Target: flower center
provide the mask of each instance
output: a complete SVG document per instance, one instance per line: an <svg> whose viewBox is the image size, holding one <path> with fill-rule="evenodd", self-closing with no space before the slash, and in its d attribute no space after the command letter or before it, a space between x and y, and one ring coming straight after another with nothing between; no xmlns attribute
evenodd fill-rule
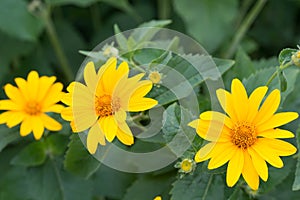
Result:
<svg viewBox="0 0 300 200"><path fill-rule="evenodd" d="M181 163L181 170L187 173L191 172L192 170L193 164L192 160L188 159L184 159Z"/></svg>
<svg viewBox="0 0 300 200"><path fill-rule="evenodd" d="M40 113L41 113L41 105L38 103L34 101L31 101L27 103L24 110L25 110L26 113L30 115L36 115Z"/></svg>
<svg viewBox="0 0 300 200"><path fill-rule="evenodd" d="M239 148L246 149L251 146L255 143L257 139L256 134L255 126L253 124L246 122L238 122L231 130L231 139L232 143L239 147Z"/></svg>
<svg viewBox="0 0 300 200"><path fill-rule="evenodd" d="M154 84L156 84L160 82L162 77L161 78L161 74L157 71L154 71L150 73L148 77Z"/></svg>
<svg viewBox="0 0 300 200"><path fill-rule="evenodd" d="M112 115L120 109L120 100L117 98L111 99L113 98L109 95L103 95L99 97L96 97L95 104L95 108L96 112L99 117L104 117Z"/></svg>

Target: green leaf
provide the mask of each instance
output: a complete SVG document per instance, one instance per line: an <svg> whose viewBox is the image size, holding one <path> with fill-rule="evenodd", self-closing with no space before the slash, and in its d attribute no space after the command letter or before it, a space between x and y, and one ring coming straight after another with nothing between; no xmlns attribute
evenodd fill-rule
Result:
<svg viewBox="0 0 300 200"><path fill-rule="evenodd" d="M221 175L219 175L209 174L202 171L202 166L198 165L194 173L192 174L187 175L180 179L179 179L173 183L173 187L170 193L171 193L172 197L170 198L173 200L180 200L184 199L193 200L199 200L197 199L207 200L224 199L224 181Z"/></svg>
<svg viewBox="0 0 300 200"><path fill-rule="evenodd" d="M70 136L71 140L68 146L69 146L65 156L65 160L64 163L65 169L74 174L82 177L86 178L90 177L93 173L95 173L100 165L100 162L95 159L91 154L89 154L87 150L82 143L78 135L74 134Z"/></svg>
<svg viewBox="0 0 300 200"><path fill-rule="evenodd" d="M36 41L38 37L43 29L43 25L42 21L38 18L29 13L27 5L27 1L23 0L0 0L0 30L9 35L18 39L29 41Z"/></svg>
<svg viewBox="0 0 300 200"><path fill-rule="evenodd" d="M126 193L122 199L125 200L133 200L152 199L159 195L164 199L169 199L168 190L169 192L171 184L174 180L174 178L171 173L157 176L142 176L138 179L127 189Z"/></svg>
<svg viewBox="0 0 300 200"><path fill-rule="evenodd" d="M75 5L81 7L87 7L101 0L83 0L85 1L81 0L50 0L48 1L47 1L50 5L55 6L71 5Z"/></svg>
<svg viewBox="0 0 300 200"><path fill-rule="evenodd" d="M185 23L186 27L188 33L195 38L210 52L212 52L218 49L222 43L224 41L229 38L230 34L232 33L232 29L228 28L232 26L232 22L233 23L238 12L238 1L236 0L219 1L213 0L204 0L200 1L196 0L190 0L188 3L184 0L174 0L174 6L177 13L178 13Z"/></svg>
<svg viewBox="0 0 300 200"><path fill-rule="evenodd" d="M294 182L292 188L293 192L294 191L300 190L300 155L298 151L297 158L297 163L296 167L295 176ZM298 149L300 149L300 125L298 129L297 128L296 136Z"/></svg>
<svg viewBox="0 0 300 200"><path fill-rule="evenodd" d="M127 40L125 36L121 32L117 24L115 24L114 27L115 37L121 51L126 51L128 49Z"/></svg>
<svg viewBox="0 0 300 200"><path fill-rule="evenodd" d="M51 154L52 155L58 156L63 154L67 148L68 141L68 137L67 136L56 133L55 133L46 138L45 141L47 145L47 152Z"/></svg>
<svg viewBox="0 0 300 200"><path fill-rule="evenodd" d="M47 156L46 149L47 148L45 142L42 140L38 140L40 141L34 141L32 142L23 149L22 149L20 153L15 156L14 157L11 161L11 164L15 165L19 165L27 167L34 166L38 166L42 164L46 161Z"/></svg>
<svg viewBox="0 0 300 200"><path fill-rule="evenodd" d="M285 92L287 88L287 81L284 71L281 71L279 74L280 86L280 90L281 92Z"/></svg>
<svg viewBox="0 0 300 200"><path fill-rule="evenodd" d="M19 131L18 132L17 128L13 128L9 129L6 125L0 125L0 152L9 144L15 141L20 138Z"/></svg>
<svg viewBox="0 0 300 200"><path fill-rule="evenodd" d="M282 50L281 50L280 54L279 52L278 60L281 65L285 65L284 64L291 61L291 58L294 53L297 52L297 49L287 48Z"/></svg>

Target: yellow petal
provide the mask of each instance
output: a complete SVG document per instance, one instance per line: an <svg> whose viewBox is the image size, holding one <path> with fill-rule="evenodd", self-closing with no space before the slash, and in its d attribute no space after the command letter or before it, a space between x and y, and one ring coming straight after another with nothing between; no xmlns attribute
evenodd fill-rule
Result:
<svg viewBox="0 0 300 200"><path fill-rule="evenodd" d="M22 95L26 101L29 99L28 90L27 82L22 78L15 78L15 81L19 89L22 94Z"/></svg>
<svg viewBox="0 0 300 200"><path fill-rule="evenodd" d="M16 111L12 111L12 113L11 111L8 117L7 115L7 125L9 128L13 127L22 122L25 117L25 113L23 112Z"/></svg>
<svg viewBox="0 0 300 200"><path fill-rule="evenodd" d="M278 155L281 156L288 156L293 154L296 153L297 149L296 147L295 147L291 144L287 142L281 140L270 138L261 138L260 141L263 142L268 145L269 148L271 148L271 152L272 151Z"/></svg>
<svg viewBox="0 0 300 200"><path fill-rule="evenodd" d="M148 80L143 80L145 81L140 81L137 85L137 86L134 91L130 98L141 98L145 96L152 88L152 82Z"/></svg>
<svg viewBox="0 0 300 200"><path fill-rule="evenodd" d="M98 84L98 82L99 80L95 70L95 67L93 62L88 62L85 67L84 72L84 79L87 86L93 94L94 93L96 92L96 87Z"/></svg>
<svg viewBox="0 0 300 200"><path fill-rule="evenodd" d="M117 132L117 137L120 141L121 142L126 145L132 145L134 143L134 139L131 131L126 123L125 122L123 123L119 123L119 128Z"/></svg>
<svg viewBox="0 0 300 200"><path fill-rule="evenodd" d="M127 116L126 112L122 109L121 109L117 111L114 115L117 122L124 122L126 120Z"/></svg>
<svg viewBox="0 0 300 200"><path fill-rule="evenodd" d="M253 148L249 147L247 150L251 157L252 161L253 164L258 174L262 179L262 180L267 181L268 177L268 169L267 165L265 161Z"/></svg>
<svg viewBox="0 0 300 200"><path fill-rule="evenodd" d="M271 129L261 132L259 132L257 136L259 136L267 138L293 138L294 136L295 135L291 132L290 131L277 128L275 129Z"/></svg>
<svg viewBox="0 0 300 200"><path fill-rule="evenodd" d="M92 154L94 154L96 152L98 144L99 142L101 145L105 145L105 141L104 136L101 131L100 128L99 123L95 123L90 129L87 136L87 145L88 151Z"/></svg>
<svg viewBox="0 0 300 200"><path fill-rule="evenodd" d="M235 185L239 178L242 172L242 170L244 166L244 154L242 150L237 150L234 155L231 159L228 164L226 178L227 185L230 187L232 187Z"/></svg>
<svg viewBox="0 0 300 200"><path fill-rule="evenodd" d="M33 127L32 117L30 116L26 116L21 124L20 129L20 135L23 136L27 136L32 131Z"/></svg>
<svg viewBox="0 0 300 200"><path fill-rule="evenodd" d="M139 99L131 99L129 102L129 106L128 111L135 112L142 111L150 109L159 103L155 100L150 98L141 98Z"/></svg>
<svg viewBox="0 0 300 200"><path fill-rule="evenodd" d="M229 115L233 122L236 122L237 120L237 116L235 112L234 107L232 105L234 104L232 96L230 93L223 89L218 89L216 92L218 100L219 100L221 106L225 112Z"/></svg>
<svg viewBox="0 0 300 200"><path fill-rule="evenodd" d="M65 108L62 110L61 115L63 119L69 121L73 121L74 119L72 109L71 107L66 107L68 108Z"/></svg>
<svg viewBox="0 0 300 200"><path fill-rule="evenodd" d="M31 122L33 123L32 126L34 137L37 141L38 140L42 137L44 130L44 126L42 121L40 117L38 116L33 116L35 117L30 117L32 118Z"/></svg>
<svg viewBox="0 0 300 200"><path fill-rule="evenodd" d="M7 120L11 114L12 113L15 111L7 111L0 114L0 124L3 124L7 122Z"/></svg>
<svg viewBox="0 0 300 200"><path fill-rule="evenodd" d="M74 125L73 128L77 131L75 132L80 132L85 130L91 127L96 121L98 117L97 116L95 113L95 111L93 108L89 109L87 109L73 108Z"/></svg>
<svg viewBox="0 0 300 200"><path fill-rule="evenodd" d="M278 113L273 115L269 120L262 124L258 126L257 127L257 132L263 132L263 131L275 128L288 123L298 118L298 113L294 112L281 112L283 113Z"/></svg>
<svg viewBox="0 0 300 200"><path fill-rule="evenodd" d="M44 125L48 130L53 131L58 131L62 129L62 125L58 122L52 118L47 115L43 113L41 116L41 119Z"/></svg>
<svg viewBox="0 0 300 200"><path fill-rule="evenodd" d="M144 76L144 73L140 73L130 78L128 78L125 76L124 76L121 78L119 80L114 91L114 95L117 95L126 101L128 101L128 99L130 99L133 93L137 87L140 79ZM124 103L129 103L127 102L126 102Z"/></svg>
<svg viewBox="0 0 300 200"><path fill-rule="evenodd" d="M15 87L10 84L6 84L4 87L5 92L8 97L9 98L15 103L19 105L22 105L22 107L25 103L24 98L22 94L19 89Z"/></svg>
<svg viewBox="0 0 300 200"><path fill-rule="evenodd" d="M224 123L228 128L232 128L233 126L233 124L229 117L228 117L222 113L213 111L207 111L200 114L200 119L204 120L215 121L222 123Z"/></svg>
<svg viewBox="0 0 300 200"><path fill-rule="evenodd" d="M248 96L246 91L243 85L240 80L236 79L233 79L231 86L231 91L233 103L231 106L233 106L235 110L235 113L237 117L238 120L239 118L239 121L243 121L247 119L248 111Z"/></svg>
<svg viewBox="0 0 300 200"><path fill-rule="evenodd" d="M257 126L264 123L265 122L271 118L278 108L278 107L280 103L280 91L276 89L272 91L266 99L263 104L259 110L257 115L256 115L254 120L253 123L257 125Z"/></svg>
<svg viewBox="0 0 300 200"><path fill-rule="evenodd" d="M62 92L63 86L61 83L57 82L58 83L53 84L49 89L47 94L46 95L43 100L43 108L46 108L60 101L62 96Z"/></svg>
<svg viewBox="0 0 300 200"><path fill-rule="evenodd" d="M47 96L50 88L55 81L56 79L56 77L52 76L53 77L42 76L39 80L39 84L38 95L36 101L40 102L42 100Z"/></svg>
<svg viewBox="0 0 300 200"><path fill-rule="evenodd" d="M27 79L27 86L29 89L27 90L28 92L29 99L34 100L36 100L38 95L39 83L39 76L37 72L36 71L32 71L28 74Z"/></svg>
<svg viewBox="0 0 300 200"><path fill-rule="evenodd" d="M259 177L257 172L253 165L253 163L247 151L245 151L244 154L244 166L242 172L243 177L252 190L257 190L259 186Z"/></svg>
<svg viewBox="0 0 300 200"><path fill-rule="evenodd" d="M17 104L14 102L10 100L0 100L0 110L12 110L16 111L24 109L22 107L22 105Z"/></svg>
<svg viewBox="0 0 300 200"><path fill-rule="evenodd" d="M55 104L51 106L46 108L46 109L43 110L43 112L50 112L61 113L61 112L64 108L64 106L59 104Z"/></svg>
<svg viewBox="0 0 300 200"><path fill-rule="evenodd" d="M252 93L249 98L249 107L247 119L246 121L250 122L254 122L253 121L258 112L258 110L262 100L264 97L269 87L263 86L255 89Z"/></svg>
<svg viewBox="0 0 300 200"><path fill-rule="evenodd" d="M64 93L66 94L62 94L61 97L61 102L62 102L67 105L69 106L72 105L72 101L73 101L72 97L72 93Z"/></svg>
<svg viewBox="0 0 300 200"><path fill-rule="evenodd" d="M219 167L223 165L231 159L235 152L236 152L237 148L232 145L232 144L228 142L229 143L218 143L218 147L224 150L221 153L217 154L214 155L211 159L208 165L208 169L214 169Z"/></svg>
<svg viewBox="0 0 300 200"><path fill-rule="evenodd" d="M116 122L115 121L114 117L110 116L101 118L99 120L98 119L102 133L104 133L104 134L106 138L109 142L112 142L116 135L118 128L118 126Z"/></svg>
<svg viewBox="0 0 300 200"><path fill-rule="evenodd" d="M281 168L283 167L283 163L281 159L272 149L268 147L268 144L261 140L263 138L258 138L257 142L253 145L251 146L256 152L257 153L265 160L273 166L277 168Z"/></svg>
<svg viewBox="0 0 300 200"><path fill-rule="evenodd" d="M108 62L105 64L108 65L108 66L103 73L101 79L101 83L103 86L104 91L109 94L112 94L115 89L115 85L118 84L119 79L117 79L116 75L115 77L116 71L117 60L115 59Z"/></svg>
<svg viewBox="0 0 300 200"><path fill-rule="evenodd" d="M194 120L187 125L189 126L196 129L197 128L200 121L201 120L198 119Z"/></svg>
<svg viewBox="0 0 300 200"><path fill-rule="evenodd" d="M128 63L126 62L122 62L118 67L115 75L116 77L116 79L120 79L121 77L126 76L128 77L129 69Z"/></svg>

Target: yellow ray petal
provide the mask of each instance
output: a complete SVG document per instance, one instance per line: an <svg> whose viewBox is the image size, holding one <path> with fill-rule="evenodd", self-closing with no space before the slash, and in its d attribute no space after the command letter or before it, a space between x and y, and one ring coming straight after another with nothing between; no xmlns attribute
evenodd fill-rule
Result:
<svg viewBox="0 0 300 200"><path fill-rule="evenodd" d="M56 79L57 78L53 76L51 77L42 76L39 80L39 84L38 95L36 101L40 102L41 101L45 98L46 95L47 97L50 88L55 81Z"/></svg>
<svg viewBox="0 0 300 200"><path fill-rule="evenodd" d="M124 144L127 145L132 145L134 142L134 138L130 129L126 123L124 122L125 123L120 123L118 124L119 126L116 137Z"/></svg>
<svg viewBox="0 0 300 200"><path fill-rule="evenodd" d="M32 121L30 121L34 124L32 124L33 134L35 139L38 140L42 137L44 130L44 125L40 117L38 116L34 116L30 118L32 118Z"/></svg>
<svg viewBox="0 0 300 200"><path fill-rule="evenodd" d="M72 105L72 100L73 102L72 95L74 93L64 93L66 94L62 94L61 101L65 104L69 106Z"/></svg>
<svg viewBox="0 0 300 200"><path fill-rule="evenodd" d="M125 76L119 79L119 81L114 91L114 95L117 95L126 101L130 98L138 85L138 83L143 76L145 75L144 73L140 73L130 78L128 78Z"/></svg>
<svg viewBox="0 0 300 200"><path fill-rule="evenodd" d="M261 132L258 133L258 137L259 136L267 138L293 138L294 136L295 135L291 132L290 131L277 128L275 129L271 129Z"/></svg>
<svg viewBox="0 0 300 200"><path fill-rule="evenodd" d="M14 102L10 100L0 100L0 110L12 110L16 111L21 110L23 109L22 105L18 104L17 104Z"/></svg>
<svg viewBox="0 0 300 200"><path fill-rule="evenodd" d="M24 106L25 103L24 98L22 94L19 89L15 87L10 84L6 84L4 87L5 92L9 99L10 98L14 103Z"/></svg>
<svg viewBox="0 0 300 200"><path fill-rule="evenodd" d="M278 113L273 115L269 120L262 124L258 126L257 127L257 132L263 132L263 131L275 128L288 123L298 118L298 113L294 112L281 112L283 113Z"/></svg>
<svg viewBox="0 0 300 200"><path fill-rule="evenodd" d="M150 98L141 98L139 99L131 99L129 102L129 104L128 111L135 112L142 111L150 109L159 103L155 100Z"/></svg>
<svg viewBox="0 0 300 200"><path fill-rule="evenodd" d="M91 93L95 93L96 92L96 88L98 84L98 81L101 79L98 79L98 77L96 73L95 67L93 62L88 62L85 67L84 70L84 79L87 86L91 92Z"/></svg>
<svg viewBox="0 0 300 200"><path fill-rule="evenodd" d="M22 122L25 117L25 113L23 112L15 111L11 111L13 112L10 112L9 116L6 117L8 117L7 120L7 125L9 128L13 127Z"/></svg>
<svg viewBox="0 0 300 200"><path fill-rule="evenodd" d="M94 154L96 152L98 144L99 142L101 145L105 145L105 140L104 136L101 131L100 128L99 123L95 123L90 129L87 136L87 145L88 151L92 154Z"/></svg>
<svg viewBox="0 0 300 200"><path fill-rule="evenodd" d="M200 122L200 121L201 120L197 119L192 121L187 125L189 126L196 129L198 126Z"/></svg>
<svg viewBox="0 0 300 200"><path fill-rule="evenodd" d="M236 116L239 121L243 121L247 119L248 113L248 96L246 91L243 85L240 80L236 79L233 79L231 86L231 91L233 102L232 106L234 107Z"/></svg>
<svg viewBox="0 0 300 200"><path fill-rule="evenodd" d="M200 119L205 120L207 120L211 121L209 120L216 121L222 123L224 123L228 128L232 128L233 126L233 124L230 118L222 113L213 111L207 111L200 114Z"/></svg>
<svg viewBox="0 0 300 200"><path fill-rule="evenodd" d="M33 128L33 123L35 122L32 122L32 117L30 116L26 116L21 124L20 129L20 134L21 136L25 136L29 135Z"/></svg>
<svg viewBox="0 0 300 200"><path fill-rule="evenodd" d="M124 122L126 120L127 116L126 112L122 109L121 109L115 113L114 116L117 122Z"/></svg>
<svg viewBox="0 0 300 200"><path fill-rule="evenodd" d="M250 187L251 189L256 190L258 189L259 185L259 177L257 172L253 165L253 163L247 151L245 151L244 154L244 166L242 172L243 177L244 179Z"/></svg>
<svg viewBox="0 0 300 200"><path fill-rule="evenodd" d="M249 107L247 119L248 122L253 122L255 116L257 115L259 107L261 103L261 102L265 95L269 87L263 86L255 89L252 93L249 98Z"/></svg>
<svg viewBox="0 0 300 200"><path fill-rule="evenodd" d="M58 83L53 84L49 89L47 94L43 100L43 108L47 108L47 107L52 105L60 101L62 96L62 92L63 86L61 83L57 82Z"/></svg>
<svg viewBox="0 0 300 200"><path fill-rule="evenodd" d="M66 107L68 108L65 108L62 110L61 115L63 119L69 121L73 121L74 119L72 109L71 107Z"/></svg>
<svg viewBox="0 0 300 200"><path fill-rule="evenodd" d="M229 143L218 143L218 146L221 148L223 148L223 151L219 154L215 154L211 159L209 162L208 167L208 169L214 169L219 167L223 165L230 160L237 150L237 148L232 145L232 144L228 142Z"/></svg>
<svg viewBox="0 0 300 200"><path fill-rule="evenodd" d="M287 142L281 140L270 138L260 138L260 141L263 142L268 145L269 148L275 153L280 156L288 156L293 154L296 153L297 149L296 147L295 147L291 144Z"/></svg>
<svg viewBox="0 0 300 200"><path fill-rule="evenodd" d="M6 123L8 118L9 118L9 116L15 111L7 111L0 114L0 124Z"/></svg>
<svg viewBox="0 0 300 200"><path fill-rule="evenodd" d="M266 99L263 104L259 110L257 115L256 115L254 120L253 123L257 125L257 126L264 123L265 122L271 118L272 116L276 111L277 110L280 103L280 91L276 89L272 91Z"/></svg>
<svg viewBox="0 0 300 200"><path fill-rule="evenodd" d="M255 150L250 147L247 150L251 157L252 161L253 164L257 172L262 179L262 180L267 181L268 177L268 169L267 165L265 161Z"/></svg>
<svg viewBox="0 0 300 200"><path fill-rule="evenodd" d="M102 133L104 133L105 137L106 137L107 141L112 142L115 137L117 132L118 126L113 116L107 116L109 117L104 117L99 119L98 122L99 122Z"/></svg>
<svg viewBox="0 0 300 200"><path fill-rule="evenodd" d="M101 83L103 86L104 91L109 94L112 94L115 89L115 87L118 83L119 79L117 79L115 75L116 73L116 69L117 61L118 60L114 59L109 62L106 63L107 67L108 66L103 73L101 79Z"/></svg>
<svg viewBox="0 0 300 200"><path fill-rule="evenodd" d="M51 106L46 108L46 109L43 110L43 112L50 112L61 113L61 112L64 108L64 106L59 104L53 104L55 105L51 105Z"/></svg>
<svg viewBox="0 0 300 200"><path fill-rule="evenodd" d="M73 127L76 132L80 132L85 130L91 127L96 121L98 117L96 114L94 109L93 108L89 109L85 109L73 108L73 114L74 120Z"/></svg>
<svg viewBox="0 0 300 200"><path fill-rule="evenodd" d="M129 69L128 63L126 62L122 62L118 67L115 75L116 77L116 79L120 79L121 77L126 76L128 77Z"/></svg>
<svg viewBox="0 0 300 200"><path fill-rule="evenodd" d="M227 185L230 187L232 187L235 185L239 178L242 172L242 170L244 166L244 154L242 150L237 150L233 157L231 159L228 164L226 178Z"/></svg>
<svg viewBox="0 0 300 200"><path fill-rule="evenodd" d="M32 71L28 74L27 81L27 86L29 89L27 90L28 92L29 99L34 100L36 100L38 95L39 85L39 76L37 72L36 71Z"/></svg>
<svg viewBox="0 0 300 200"><path fill-rule="evenodd" d="M283 163L280 157L275 152L274 153L270 147L267 146L269 145L262 140L261 139L263 138L258 138L257 142L255 144L251 146L256 152L257 153L265 160L273 166L277 168L281 168L283 167Z"/></svg>
<svg viewBox="0 0 300 200"><path fill-rule="evenodd" d="M218 100L219 100L220 104L223 109L230 117L233 122L236 122L237 120L237 116L235 112L234 107L232 105L234 104L232 96L229 92L223 89L218 89L216 92Z"/></svg>
<svg viewBox="0 0 300 200"><path fill-rule="evenodd" d="M130 98L141 98L145 96L152 88L152 82L147 80L143 80L145 81L140 81L137 85L137 86L134 91Z"/></svg>
<svg viewBox="0 0 300 200"><path fill-rule="evenodd" d="M62 129L62 125L58 122L52 118L47 115L43 113L44 114L40 114L42 115L40 116L43 123L46 128L51 131L58 131Z"/></svg>
<svg viewBox="0 0 300 200"><path fill-rule="evenodd" d="M22 78L15 78L15 81L17 85L20 90L21 93L25 100L28 100L29 99L28 92L27 82Z"/></svg>

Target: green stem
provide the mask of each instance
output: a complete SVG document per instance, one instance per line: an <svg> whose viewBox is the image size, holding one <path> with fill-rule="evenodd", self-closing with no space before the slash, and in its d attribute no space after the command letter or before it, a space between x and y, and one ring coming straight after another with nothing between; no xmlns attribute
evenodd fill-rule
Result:
<svg viewBox="0 0 300 200"><path fill-rule="evenodd" d="M248 15L246 16L241 25L238 29L228 50L224 57L227 58L231 58L235 52L240 42L246 33L249 28L252 24L264 6L267 0L258 0L257 2L250 11Z"/></svg>
<svg viewBox="0 0 300 200"><path fill-rule="evenodd" d="M90 10L91 10L91 18L94 29L94 32L98 33L100 30L101 20L101 16L99 10L99 8L97 4L96 4L92 6Z"/></svg>
<svg viewBox="0 0 300 200"><path fill-rule="evenodd" d="M44 10L42 14L42 17L45 23L46 29L46 31L49 37L50 41L51 42L57 57L63 73L64 73L65 77L67 80L67 82L71 82L73 79L73 73L71 69L65 54L62 48L58 39L56 31L52 21L50 15L48 11Z"/></svg>
<svg viewBox="0 0 300 200"><path fill-rule="evenodd" d="M170 4L170 0L157 0L158 8L158 18L161 19L168 19L170 16L170 10L171 6Z"/></svg>
<svg viewBox="0 0 300 200"><path fill-rule="evenodd" d="M292 64L292 61L289 62L285 64L280 66L272 75L269 79L266 84L266 86L269 86L270 84L280 72L289 67L292 66L293 62Z"/></svg>

